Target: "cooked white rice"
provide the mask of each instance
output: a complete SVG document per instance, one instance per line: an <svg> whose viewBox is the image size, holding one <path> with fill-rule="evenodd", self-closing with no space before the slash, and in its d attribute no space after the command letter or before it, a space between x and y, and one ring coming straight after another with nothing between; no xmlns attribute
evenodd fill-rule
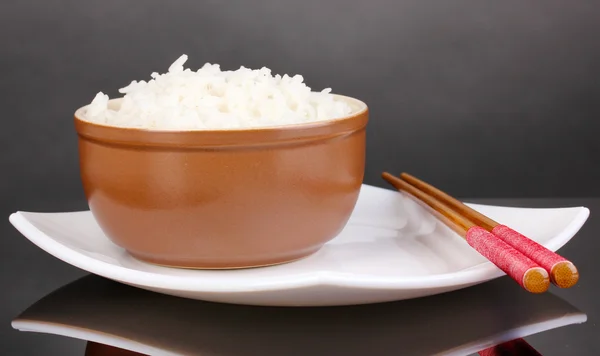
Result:
<svg viewBox="0 0 600 356"><path fill-rule="evenodd" d="M352 110L348 103L333 97L329 88L319 92L313 92L303 81L303 76L272 75L269 68L254 70L242 67L234 71L221 71L220 65L208 63L196 71L182 67L187 60L187 55L183 55L169 67L168 72L164 74L152 73L150 81L135 81L118 91L124 95L120 106L109 105L109 97L100 91L86 109L83 119L96 123L113 126L162 130L182 130L227 129L261 127L303 123L339 118L350 114Z"/></svg>

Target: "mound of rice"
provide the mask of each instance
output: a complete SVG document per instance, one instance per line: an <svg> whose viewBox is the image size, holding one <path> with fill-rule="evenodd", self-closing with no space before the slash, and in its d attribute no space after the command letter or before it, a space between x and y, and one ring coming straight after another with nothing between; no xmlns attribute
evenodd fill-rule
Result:
<svg viewBox="0 0 600 356"><path fill-rule="evenodd" d="M272 75L269 68L254 70L242 67L234 71L221 71L220 65L208 63L196 71L183 68L188 57L183 55L169 67L166 74L152 73L150 81L135 81L118 91L124 95L120 107L109 105L109 97L100 91L87 107L83 119L96 123L113 126L162 130L182 130L227 129L264 127L303 123L339 118L351 113L351 107L345 102L334 98L329 88L319 92L313 92L303 81L303 76Z"/></svg>

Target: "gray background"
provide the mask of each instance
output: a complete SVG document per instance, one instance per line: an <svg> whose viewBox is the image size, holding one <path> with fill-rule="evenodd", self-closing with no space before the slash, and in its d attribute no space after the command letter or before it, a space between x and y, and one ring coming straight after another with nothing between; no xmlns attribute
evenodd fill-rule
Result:
<svg viewBox="0 0 600 356"><path fill-rule="evenodd" d="M600 196L599 140L595 139L600 127L600 1L529 1L328 0L142 1L106 0L100 1L6 0L0 1L0 95L4 119L0 134L0 199L8 203L9 210L33 208L42 200L55 209L63 209L61 201L79 201L77 208L85 208L78 170L76 138L72 123L73 110L88 103L99 90L117 96L117 89L136 79L148 79L151 71L164 71L182 52L190 55L189 66L196 68L207 62L219 63L226 69L267 66L277 73L303 74L308 84L315 89L333 87L333 91L363 99L371 108L365 183L386 186L379 176L382 171L408 171L461 197L497 197Z"/></svg>

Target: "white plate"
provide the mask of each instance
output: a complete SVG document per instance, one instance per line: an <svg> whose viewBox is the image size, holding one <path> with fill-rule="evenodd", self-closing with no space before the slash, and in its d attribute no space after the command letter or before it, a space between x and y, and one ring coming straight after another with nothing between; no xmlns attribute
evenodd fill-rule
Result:
<svg viewBox="0 0 600 356"><path fill-rule="evenodd" d="M263 268L223 271L189 270L155 266L135 260L105 236L89 211L66 213L43 213L17 212L10 216L11 223L32 242L50 254L72 265L92 273L127 284L162 293L189 298L237 304L282 306L324 306L362 304L415 298L460 289L502 276L503 272L472 249L458 236L413 201L394 191L363 185L357 205L347 226L337 237L312 256L296 262ZM581 227L589 216L589 209L582 207L551 209L535 209L499 207L469 204L475 209L502 223L512 227L554 251L566 244Z"/></svg>

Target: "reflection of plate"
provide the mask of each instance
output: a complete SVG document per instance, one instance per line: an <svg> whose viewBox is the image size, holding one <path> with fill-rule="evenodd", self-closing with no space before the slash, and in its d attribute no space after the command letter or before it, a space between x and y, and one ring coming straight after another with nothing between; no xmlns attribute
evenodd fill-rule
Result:
<svg viewBox="0 0 600 356"><path fill-rule="evenodd" d="M506 341L571 324L586 322L586 315L553 294L534 295L524 292L511 280L503 279L453 293L392 303L335 308L288 308L254 307L203 302L166 296L130 287L95 276L86 276L48 295L29 308L13 322L13 327L20 330L55 334L97 342L150 355L437 355L466 355Z"/></svg>
<svg viewBox="0 0 600 356"><path fill-rule="evenodd" d="M11 223L31 241L49 253L66 262L92 273L142 288L172 295L204 300L242 304L285 306L307 306L359 304L407 299L455 290L496 278L504 274L468 246L465 242L410 199L397 192L364 185L355 210L344 231L317 253L301 261L271 267L228 271L186 270L154 266L136 260L108 240L99 228L90 212L60 213L36 213L18 212L10 216ZM552 250L560 248L579 230L589 215L588 209L582 207L555 209L529 209L471 205L477 210L528 235Z"/></svg>

